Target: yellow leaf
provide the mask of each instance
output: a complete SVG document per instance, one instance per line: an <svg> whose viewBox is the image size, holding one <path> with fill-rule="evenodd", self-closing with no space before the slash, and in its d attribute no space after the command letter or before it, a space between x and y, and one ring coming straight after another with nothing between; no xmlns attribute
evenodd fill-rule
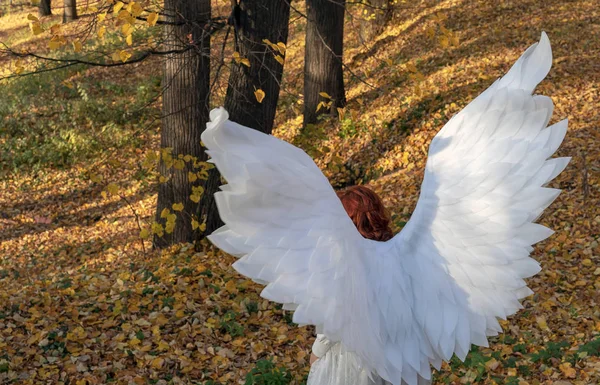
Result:
<svg viewBox="0 0 600 385"><path fill-rule="evenodd" d="M98 30L97 34L99 38L103 38L106 32L106 28L105 26L101 26Z"/></svg>
<svg viewBox="0 0 600 385"><path fill-rule="evenodd" d="M90 180L95 183L101 182L102 180L103 179L101 175L93 174L90 176Z"/></svg>
<svg viewBox="0 0 600 385"><path fill-rule="evenodd" d="M255 96L257 101L260 103L262 103L263 100L265 96L266 96L264 91L261 89L257 89L254 93Z"/></svg>
<svg viewBox="0 0 600 385"><path fill-rule="evenodd" d="M181 170L185 168L185 162L181 159L179 159L174 162L173 167L178 170Z"/></svg>
<svg viewBox="0 0 600 385"><path fill-rule="evenodd" d="M173 231L175 226L175 222L167 222L165 226L165 231L167 234L171 234Z"/></svg>
<svg viewBox="0 0 600 385"><path fill-rule="evenodd" d="M450 42L452 46L457 47L459 46L459 40L458 36L455 35L451 37Z"/></svg>
<svg viewBox="0 0 600 385"><path fill-rule="evenodd" d="M98 12L98 8L94 6L89 6L88 9L88 11L93 12L91 13L95 13Z"/></svg>
<svg viewBox="0 0 600 385"><path fill-rule="evenodd" d="M150 233L148 229L145 228L141 230L139 236L143 239L147 239L150 235Z"/></svg>
<svg viewBox="0 0 600 385"><path fill-rule="evenodd" d="M165 233L163 233L164 230L162 225L156 222L153 222L152 227L152 232L160 237L161 236Z"/></svg>
<svg viewBox="0 0 600 385"><path fill-rule="evenodd" d="M332 99L332 98L328 93L324 92L319 92L319 95L327 99Z"/></svg>
<svg viewBox="0 0 600 385"><path fill-rule="evenodd" d="M28 14L27 17L28 20L32 21L36 21L36 22L40 20L35 16L31 14Z"/></svg>
<svg viewBox="0 0 600 385"><path fill-rule="evenodd" d="M130 35L127 35L126 39L126 43L130 46L131 46L133 42L132 41L132 34L128 34Z"/></svg>
<svg viewBox="0 0 600 385"><path fill-rule="evenodd" d="M278 42L277 45L277 47L282 56L283 55L284 55L286 51L286 45L282 42Z"/></svg>
<svg viewBox="0 0 600 385"><path fill-rule="evenodd" d="M449 39L445 36L441 36L439 40L440 44L443 48L447 48L450 44L450 43Z"/></svg>
<svg viewBox="0 0 600 385"><path fill-rule="evenodd" d="M432 27L430 27L426 29L426 33L427 37L432 38L435 36L435 29Z"/></svg>
<svg viewBox="0 0 600 385"><path fill-rule="evenodd" d="M116 1L118 2L114 5L113 12L116 16L117 15L124 5L124 3L120 1Z"/></svg>
<svg viewBox="0 0 600 385"><path fill-rule="evenodd" d="M284 59L283 57L279 55L275 55L275 58L283 67L284 63Z"/></svg>
<svg viewBox="0 0 600 385"><path fill-rule="evenodd" d="M143 9L138 2L133 2L131 6L131 10L130 11L133 17L138 17L143 11Z"/></svg>
<svg viewBox="0 0 600 385"><path fill-rule="evenodd" d="M152 13L150 13L147 17L147 22L148 26L152 27L152 26L156 25L156 24L158 20L158 13L154 12Z"/></svg>
<svg viewBox="0 0 600 385"><path fill-rule="evenodd" d="M183 203L175 203L172 205L172 209L175 211L182 211L184 207Z"/></svg>
<svg viewBox="0 0 600 385"><path fill-rule="evenodd" d="M549 330L547 323L547 322L544 316L538 316L537 318L536 316L536 321L540 328L545 330Z"/></svg>
<svg viewBox="0 0 600 385"><path fill-rule="evenodd" d="M192 172L188 172L188 178L189 182L195 182L197 180L197 176L196 174Z"/></svg>
<svg viewBox="0 0 600 385"><path fill-rule="evenodd" d="M73 48L75 52L80 52L82 49L82 44L77 38L76 40L72 42Z"/></svg>
<svg viewBox="0 0 600 385"><path fill-rule="evenodd" d="M190 196L190 200L191 200L196 203L200 202L201 196L197 194L193 194L191 195Z"/></svg>
<svg viewBox="0 0 600 385"><path fill-rule="evenodd" d="M123 50L122 49L119 53L120 58L122 62L126 62L132 55L129 53Z"/></svg>
<svg viewBox="0 0 600 385"><path fill-rule="evenodd" d="M54 38L48 42L48 45L49 49L53 50L57 49L61 47L63 42L61 39L56 39Z"/></svg>
<svg viewBox="0 0 600 385"><path fill-rule="evenodd" d="M206 230L206 223L202 223L199 227L199 230L203 232Z"/></svg>
<svg viewBox="0 0 600 385"><path fill-rule="evenodd" d="M161 218L165 218L169 215L170 211L168 208L164 208L161 212L160 216Z"/></svg>
<svg viewBox="0 0 600 385"><path fill-rule="evenodd" d="M193 231L194 230L195 230L199 228L199 222L194 219L192 219L191 223Z"/></svg>
<svg viewBox="0 0 600 385"><path fill-rule="evenodd" d="M107 12L103 12L103 13L97 15L98 22L100 23L104 21L107 15Z"/></svg>
<svg viewBox="0 0 600 385"><path fill-rule="evenodd" d="M117 51L112 54L112 60L115 61L119 61L120 59L119 51Z"/></svg>
<svg viewBox="0 0 600 385"><path fill-rule="evenodd" d="M568 378L576 378L577 374L577 370L572 367L571 363L566 362L559 365L559 368L564 375Z"/></svg>
<svg viewBox="0 0 600 385"><path fill-rule="evenodd" d="M277 51L278 49L277 45L273 43L268 39L263 39L262 41L272 49Z"/></svg>
<svg viewBox="0 0 600 385"><path fill-rule="evenodd" d="M317 113L323 106L324 108L324 104L321 100L321 102L319 102L317 106L316 111Z"/></svg>
<svg viewBox="0 0 600 385"><path fill-rule="evenodd" d="M132 34L134 30L134 28L131 24L127 23L121 27L121 31L124 36L127 36Z"/></svg>
<svg viewBox="0 0 600 385"><path fill-rule="evenodd" d="M30 23L30 28L33 34L34 35L38 35L42 33L44 31L39 22L32 22L34 23Z"/></svg>
<svg viewBox="0 0 600 385"><path fill-rule="evenodd" d="M409 62L409 63L406 64L406 66L407 70L414 73L418 72L418 71L415 65L414 64Z"/></svg>
<svg viewBox="0 0 600 385"><path fill-rule="evenodd" d="M249 59L245 58L241 59L240 58L240 63L247 66L248 67L252 66L251 65Z"/></svg>
<svg viewBox="0 0 600 385"><path fill-rule="evenodd" d="M168 222L169 224L169 222L173 223L175 222L177 218L176 214L170 213L166 216L167 223Z"/></svg>
<svg viewBox="0 0 600 385"><path fill-rule="evenodd" d="M195 194L202 195L204 192L204 188L201 186L193 186L192 188L192 192Z"/></svg>
<svg viewBox="0 0 600 385"><path fill-rule="evenodd" d="M120 20L124 20L129 22L129 24L133 24L135 21L135 19L132 20L132 17L130 13L126 10L121 10L118 14L117 18Z"/></svg>
<svg viewBox="0 0 600 385"><path fill-rule="evenodd" d="M163 175L160 175L159 180L160 183L164 183L168 181L169 179L170 178Z"/></svg>
<svg viewBox="0 0 600 385"><path fill-rule="evenodd" d="M151 365L153 369L158 369L162 368L162 366L165 361L163 358L157 357L156 358L152 360L152 364Z"/></svg>
<svg viewBox="0 0 600 385"><path fill-rule="evenodd" d="M118 193L118 187L115 183L111 183L107 185L106 190L109 193L114 195Z"/></svg>

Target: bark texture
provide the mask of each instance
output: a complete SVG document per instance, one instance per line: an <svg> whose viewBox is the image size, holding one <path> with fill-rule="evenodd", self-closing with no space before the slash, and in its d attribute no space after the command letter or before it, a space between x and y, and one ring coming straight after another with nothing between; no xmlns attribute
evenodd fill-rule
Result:
<svg viewBox="0 0 600 385"><path fill-rule="evenodd" d="M209 24L211 17L211 7L210 0L165 0L165 13L171 15L166 19L173 24L165 24L165 50L182 50L186 52L171 54L166 57L164 68L163 87L163 112L161 136L161 159L159 168L162 175L169 179L159 185L157 208L155 221L166 227L168 219L160 215L166 209L176 216L175 226L169 234L166 230L162 236L154 235L154 246L160 248L176 243L195 241L200 235L199 230L192 230L192 218L202 222L200 206L201 202L194 202L190 197L193 192L193 187L205 186L206 181L199 179L191 181L188 175L199 171L192 160L183 160L183 168L179 158L188 155L202 162L207 157L200 144L202 132L207 125L209 109L210 72L210 41ZM184 207L182 211L174 211L172 205L177 203L182 203ZM166 148L172 149L168 156Z"/></svg>
<svg viewBox="0 0 600 385"><path fill-rule="evenodd" d="M40 0L38 11L40 16L48 16L52 14L51 9L51 0Z"/></svg>
<svg viewBox="0 0 600 385"><path fill-rule="evenodd" d="M345 0L306 0L306 11L307 19L304 82L304 126L316 123L318 115L327 112L328 108L321 108L317 111L320 102L331 103L329 111L336 116L338 107L344 107L346 103L342 64ZM318 94L322 92L329 94L331 100Z"/></svg>
<svg viewBox="0 0 600 385"><path fill-rule="evenodd" d="M78 18L76 6L76 0L64 0L63 19L63 23L66 23L77 19Z"/></svg>

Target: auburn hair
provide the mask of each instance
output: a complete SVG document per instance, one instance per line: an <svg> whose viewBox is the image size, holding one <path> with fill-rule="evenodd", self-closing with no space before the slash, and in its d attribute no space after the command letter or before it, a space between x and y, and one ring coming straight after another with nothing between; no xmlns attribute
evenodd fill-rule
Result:
<svg viewBox="0 0 600 385"><path fill-rule="evenodd" d="M390 217L379 196L370 189L364 186L353 186L336 192L341 201L347 213L354 223L360 234L364 237L372 240L381 241L386 241L392 238L393 234L390 226Z"/></svg>

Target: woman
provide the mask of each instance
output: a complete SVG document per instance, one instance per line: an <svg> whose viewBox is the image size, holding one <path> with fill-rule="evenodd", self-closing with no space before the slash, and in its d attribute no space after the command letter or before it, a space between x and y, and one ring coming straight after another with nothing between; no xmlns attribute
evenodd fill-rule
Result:
<svg viewBox="0 0 600 385"><path fill-rule="evenodd" d="M344 385L348 384L357 385L377 385L390 384L374 374L370 378L367 371L360 367L353 353L347 351L341 343L333 343L322 334L318 334L313 346L310 362L311 368L308 379L307 385ZM379 241L386 241L394 237L390 225L390 218L379 196L367 187L363 186L353 186L337 193L347 213L362 236L368 239Z"/></svg>

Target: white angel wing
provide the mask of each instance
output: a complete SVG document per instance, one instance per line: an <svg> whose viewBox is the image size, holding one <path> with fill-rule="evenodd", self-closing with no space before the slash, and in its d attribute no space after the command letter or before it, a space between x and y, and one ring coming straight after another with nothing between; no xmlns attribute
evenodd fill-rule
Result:
<svg viewBox="0 0 600 385"><path fill-rule="evenodd" d="M414 213L402 232L392 239L396 249L385 257L399 256L400 264L411 282L412 312L430 346L424 351L436 367L456 353L463 360L472 344L487 346L487 337L502 332L496 318L504 319L521 308L519 300L532 293L523 280L539 271L539 264L529 257L533 245L551 235L552 231L534 222L542 212L559 194L560 190L542 187L565 168L571 158L547 159L555 152L566 134L567 120L546 128L554 107L551 99L544 96L532 96L533 89L548 74L552 59L550 44L546 34L542 33L540 42L530 47L506 74L449 121L431 143L421 193ZM400 323L389 322L388 325L398 325L397 332L404 331ZM381 287L381 299L384 292L394 292L387 287Z"/></svg>
<svg viewBox="0 0 600 385"><path fill-rule="evenodd" d="M495 317L504 318L520 308L519 299L531 293L522 279L540 271L537 262L530 258L531 245L551 235L549 230L533 222L557 195L558 191L541 187L561 172L568 162L568 158L546 159L556 151L566 132L566 120L546 129L553 107L549 98L531 95L534 87L545 77L551 66L551 51L547 36L543 33L540 42L527 50L510 71L447 123L431 144L421 193L415 212L403 231L388 242L376 242L362 238L345 212L333 189L309 156L292 145L229 121L223 109L214 110L202 138L214 162L228 182L215 196L220 214L226 224L208 238L226 252L241 257L233 266L241 273L267 286L260 295L295 310L294 323L316 324L330 340L340 341L359 358L361 364L396 385L405 382L410 385L430 378L430 363L438 366L454 354L464 359L471 344L487 345L486 337L501 331Z"/></svg>

